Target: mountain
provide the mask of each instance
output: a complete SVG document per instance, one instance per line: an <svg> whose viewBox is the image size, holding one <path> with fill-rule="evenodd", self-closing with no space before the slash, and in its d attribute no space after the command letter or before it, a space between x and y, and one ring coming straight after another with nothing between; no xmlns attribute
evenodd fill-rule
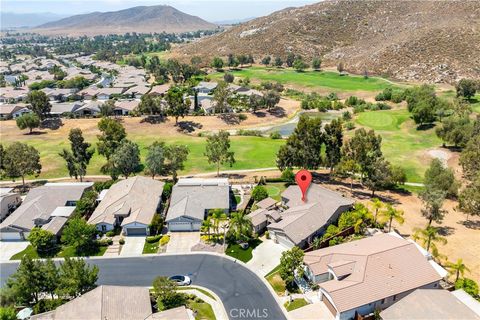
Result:
<svg viewBox="0 0 480 320"><path fill-rule="evenodd" d="M230 53L237 54L252 54L258 58L268 55L286 57L288 51L302 55L307 61L316 56L323 56L324 66L334 66L342 60L347 71L358 73L369 72L404 80L438 82L452 82L463 77L480 78L480 1L463 1L459 0L445 1L414 0L406 1L389 0L383 1L329 0L297 8L288 8L264 17L255 19L208 38L178 47L174 52L178 57L196 55L207 57L224 56Z"/></svg>
<svg viewBox="0 0 480 320"><path fill-rule="evenodd" d="M216 28L217 26L198 17L186 14L170 6L164 5L156 6L139 6L112 12L96 12L72 16L67 18L52 22L47 23L37 27L32 31L43 34L56 35L66 35L77 36L82 35L121 34L129 32L145 33L156 32L181 32L212 29Z"/></svg>
<svg viewBox="0 0 480 320"><path fill-rule="evenodd" d="M64 15L60 15L52 13L22 13L4 12L0 12L1 28L4 29L20 28L25 27L33 27L53 21L67 17Z"/></svg>

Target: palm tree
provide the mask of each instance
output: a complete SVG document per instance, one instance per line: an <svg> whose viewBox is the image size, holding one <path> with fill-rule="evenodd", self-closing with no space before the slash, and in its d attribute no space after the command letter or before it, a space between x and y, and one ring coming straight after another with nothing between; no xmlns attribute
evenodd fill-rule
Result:
<svg viewBox="0 0 480 320"><path fill-rule="evenodd" d="M209 216L207 219L203 221L203 226L207 233L207 237L210 241L210 231L213 225L212 226L212 222Z"/></svg>
<svg viewBox="0 0 480 320"><path fill-rule="evenodd" d="M243 212L238 212L236 213L232 213L230 221L230 226L229 230L232 230L234 234L236 239L239 240L243 238L249 238L251 235L253 230L253 226L250 217L249 217Z"/></svg>
<svg viewBox="0 0 480 320"><path fill-rule="evenodd" d="M389 231L390 233L393 220L394 220L400 224L404 224L404 219L403 217L404 211L395 209L392 205L388 204L387 203L386 208L386 209L380 212L381 216L385 221L389 223L388 233Z"/></svg>
<svg viewBox="0 0 480 320"><path fill-rule="evenodd" d="M430 248L432 248L432 251L437 250L435 243L440 243L444 244L448 243L446 238L439 235L439 228L431 226L428 226L424 229L420 229L418 228L414 229L417 234L417 235L422 241L425 246L426 244L426 250L430 252Z"/></svg>
<svg viewBox="0 0 480 320"><path fill-rule="evenodd" d="M362 232L367 225L367 223L372 221L373 217L371 213L366 206L360 203L356 203L358 204L355 204L353 213L356 219L357 219L354 225L354 229L355 233L359 233Z"/></svg>
<svg viewBox="0 0 480 320"><path fill-rule="evenodd" d="M376 223L378 214L380 209L381 209L384 207L384 203L380 200L377 198L372 198L370 204L374 211L375 212L374 217L374 224Z"/></svg>
<svg viewBox="0 0 480 320"><path fill-rule="evenodd" d="M454 273L456 277L455 280L456 283L460 276L460 274L463 278L465 271L470 272L470 271L463 262L463 259L458 259L456 263L454 263L448 262L446 266L449 270L450 268L451 273Z"/></svg>

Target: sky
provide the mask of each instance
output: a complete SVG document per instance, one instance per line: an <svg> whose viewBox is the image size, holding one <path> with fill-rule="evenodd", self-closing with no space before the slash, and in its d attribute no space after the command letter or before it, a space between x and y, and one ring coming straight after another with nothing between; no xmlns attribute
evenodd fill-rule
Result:
<svg viewBox="0 0 480 320"><path fill-rule="evenodd" d="M0 11L6 12L25 13L54 13L64 15L71 15L96 11L114 11L141 5L170 5L186 13L198 16L208 21L214 22L219 21L257 17L267 15L275 11L288 7L296 7L320 1L321 0L258 0L256 1L248 0L154 0L85 0L81 1L77 0L0 0L1 6Z"/></svg>

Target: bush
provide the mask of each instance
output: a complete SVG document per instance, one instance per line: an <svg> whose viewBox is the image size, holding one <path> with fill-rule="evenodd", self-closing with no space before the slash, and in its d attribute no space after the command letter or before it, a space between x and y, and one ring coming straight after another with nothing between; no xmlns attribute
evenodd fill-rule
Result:
<svg viewBox="0 0 480 320"><path fill-rule="evenodd" d="M384 103L377 103L376 105L379 110L390 110L391 108L388 104Z"/></svg>
<svg viewBox="0 0 480 320"><path fill-rule="evenodd" d="M403 101L404 100L404 96L403 92L400 92L396 91L392 93L391 97L391 101L395 103L399 103Z"/></svg>
<svg viewBox="0 0 480 320"><path fill-rule="evenodd" d="M269 136L270 136L271 139L282 139L282 135L277 131L272 131L274 132L271 132Z"/></svg>
<svg viewBox="0 0 480 320"><path fill-rule="evenodd" d="M33 306L34 315L35 314L37 314L47 312L55 309L66 302L62 299L43 299Z"/></svg>
<svg viewBox="0 0 480 320"><path fill-rule="evenodd" d="M360 105L354 106L353 111L355 114L359 113L364 112L366 108L366 104L362 104Z"/></svg>
<svg viewBox="0 0 480 320"><path fill-rule="evenodd" d="M122 237L119 241L119 242L120 245L124 245L125 243L124 237L123 239Z"/></svg>
<svg viewBox="0 0 480 320"><path fill-rule="evenodd" d="M270 236L269 231L265 231L265 235L266 239L270 239Z"/></svg>
<svg viewBox="0 0 480 320"><path fill-rule="evenodd" d="M350 112L348 111L344 111L346 112L343 112L342 116L343 120L347 121L352 119L352 116Z"/></svg>
<svg viewBox="0 0 480 320"><path fill-rule="evenodd" d="M262 136L262 132L258 130L251 130L243 129L239 129L237 133L238 135L243 136Z"/></svg>
<svg viewBox="0 0 480 320"><path fill-rule="evenodd" d="M103 190L105 189L109 189L115 182L114 180L106 180L108 181L99 182L101 181L94 182L94 183L93 187L96 192L99 193Z"/></svg>
<svg viewBox="0 0 480 320"><path fill-rule="evenodd" d="M233 83L235 77L234 76L232 73L225 73L224 76L224 81L228 83Z"/></svg>
<svg viewBox="0 0 480 320"><path fill-rule="evenodd" d="M467 278L461 278L456 281L455 285L455 289L462 289L470 295L474 297L477 297L479 293L479 289L478 285L474 280Z"/></svg>
<svg viewBox="0 0 480 320"><path fill-rule="evenodd" d="M376 95L375 98L376 101L384 101L386 100L383 94L384 93L380 93Z"/></svg>
<svg viewBox="0 0 480 320"><path fill-rule="evenodd" d="M353 122L350 121L345 123L345 127L347 130L351 130L355 129L355 126Z"/></svg>
<svg viewBox="0 0 480 320"><path fill-rule="evenodd" d="M331 101L334 101L339 100L337 93L333 92L332 92L328 94L326 98Z"/></svg>
<svg viewBox="0 0 480 320"><path fill-rule="evenodd" d="M353 106L366 103L364 102L366 101L355 96L351 96L345 100L345 105L349 106Z"/></svg>
<svg viewBox="0 0 480 320"><path fill-rule="evenodd" d="M149 243L154 243L158 241L162 238L162 235L155 235L157 236L152 236L146 237L146 242Z"/></svg>
<svg viewBox="0 0 480 320"><path fill-rule="evenodd" d="M99 246L108 246L113 244L113 240L111 239L101 239L103 240L98 240L97 243Z"/></svg>
<svg viewBox="0 0 480 320"><path fill-rule="evenodd" d="M268 193L265 187L261 186L262 185L258 185L253 189L252 194L252 198L257 202L258 202L268 197Z"/></svg>
<svg viewBox="0 0 480 320"><path fill-rule="evenodd" d="M107 237L111 237L115 236L115 232L112 230L108 231L107 230L106 235Z"/></svg>
<svg viewBox="0 0 480 320"><path fill-rule="evenodd" d="M165 245L169 242L170 238L168 235L163 236L160 240L159 244L161 245L159 246L163 246Z"/></svg>
<svg viewBox="0 0 480 320"><path fill-rule="evenodd" d="M295 180L295 174L293 172L289 167L282 172L281 177L282 180L289 183L293 183Z"/></svg>
<svg viewBox="0 0 480 320"><path fill-rule="evenodd" d="M166 182L163 189L162 198L165 201L170 198L173 186L173 183L169 182Z"/></svg>

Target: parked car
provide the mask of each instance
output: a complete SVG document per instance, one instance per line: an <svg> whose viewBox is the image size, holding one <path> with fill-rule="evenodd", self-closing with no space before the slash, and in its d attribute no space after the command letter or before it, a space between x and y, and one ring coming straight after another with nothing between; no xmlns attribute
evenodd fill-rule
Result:
<svg viewBox="0 0 480 320"><path fill-rule="evenodd" d="M180 275L177 275L169 277L169 281L170 280L174 281L177 285L182 286L186 286L191 284L191 280L188 276Z"/></svg>

